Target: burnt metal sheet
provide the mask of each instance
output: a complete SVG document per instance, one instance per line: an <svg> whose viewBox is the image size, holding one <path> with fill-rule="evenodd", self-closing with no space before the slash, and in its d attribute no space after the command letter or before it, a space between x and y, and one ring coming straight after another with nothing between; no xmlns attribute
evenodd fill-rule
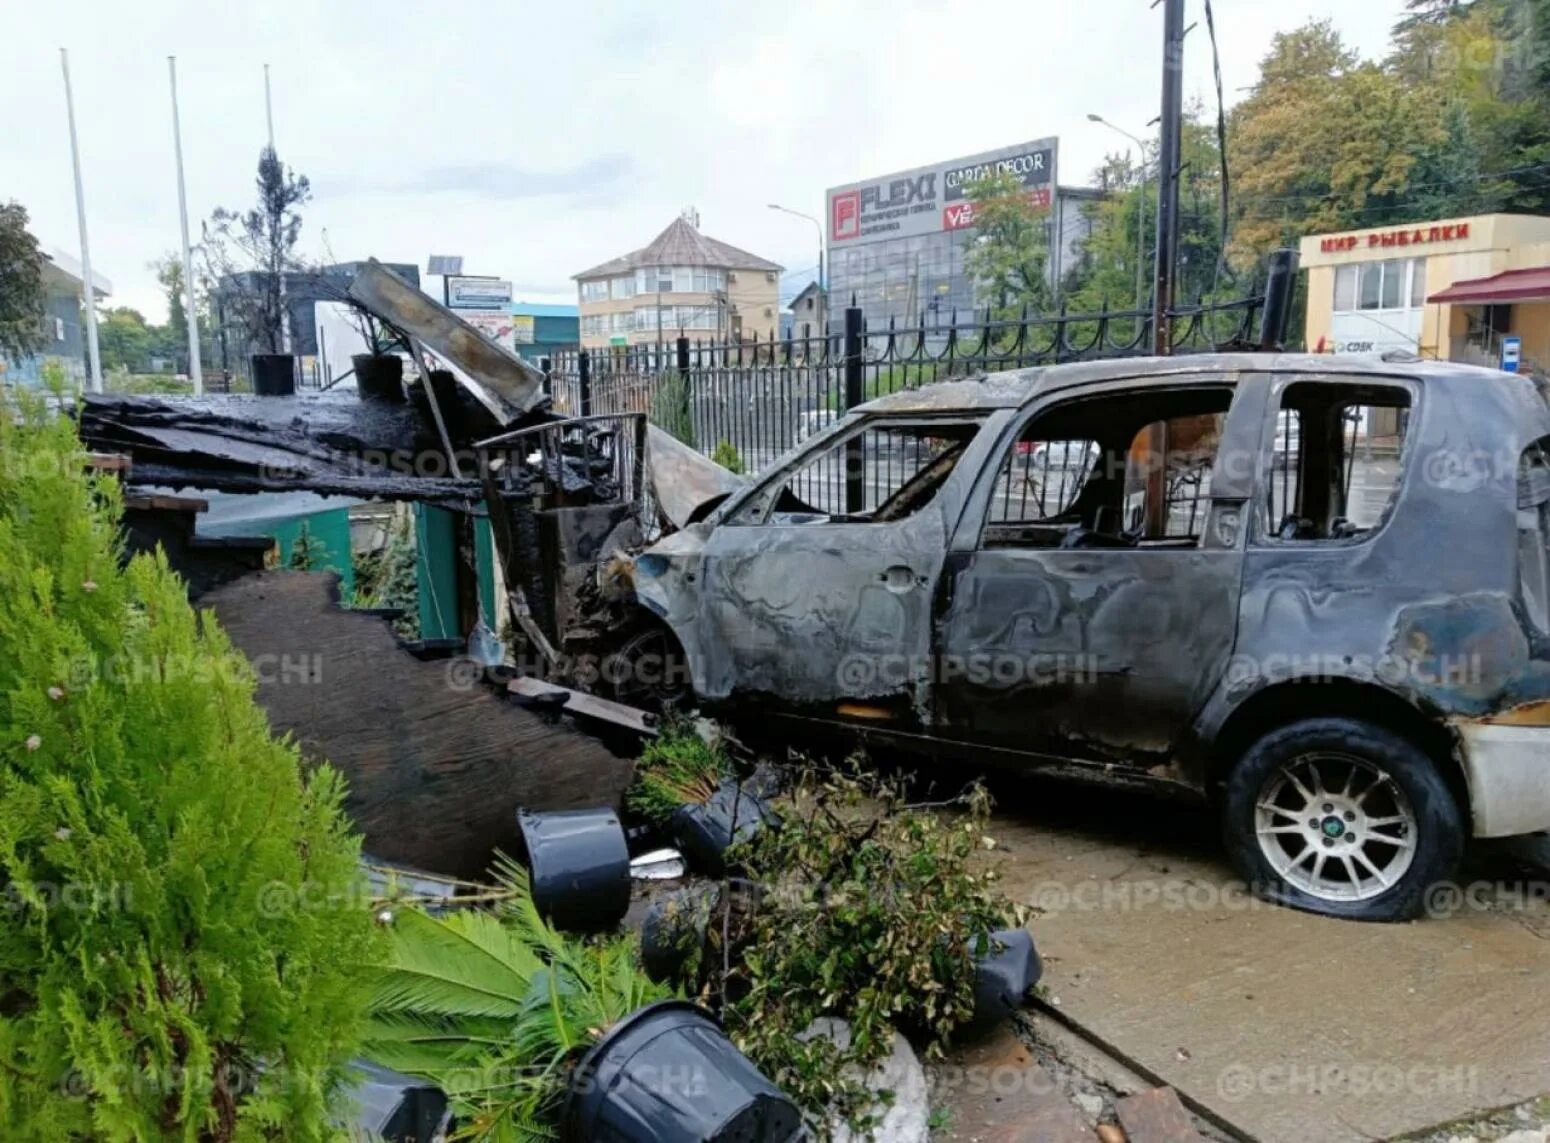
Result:
<svg viewBox="0 0 1550 1143"><path fill-rule="evenodd" d="M662 516L676 528L683 528L696 518L696 511L717 498L722 499L746 487L747 478L731 472L654 425L649 425L647 431L647 448L652 490Z"/></svg>
<svg viewBox="0 0 1550 1143"><path fill-rule="evenodd" d="M501 347L440 303L371 259L352 279L348 292L351 299L396 329L415 338L457 368L453 375L505 424L529 412L544 401L542 372Z"/></svg>
<svg viewBox="0 0 1550 1143"><path fill-rule="evenodd" d="M305 490L326 494L457 503L480 498L479 481L449 478L442 445L413 405L359 400L352 392L290 397L216 396L167 398L115 395L85 395L77 411L81 436L89 447L131 454L135 458L125 481L131 485L205 489L242 493Z"/></svg>

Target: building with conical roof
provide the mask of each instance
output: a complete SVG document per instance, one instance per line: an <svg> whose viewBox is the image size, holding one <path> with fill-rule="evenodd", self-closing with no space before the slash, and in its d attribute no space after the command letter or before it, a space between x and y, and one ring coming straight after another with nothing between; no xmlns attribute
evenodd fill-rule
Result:
<svg viewBox="0 0 1550 1143"><path fill-rule="evenodd" d="M573 276L577 283L582 347L666 343L682 335L701 340L721 342L771 337L778 326L780 265L700 232L693 212L685 212L642 248L604 262Z"/></svg>

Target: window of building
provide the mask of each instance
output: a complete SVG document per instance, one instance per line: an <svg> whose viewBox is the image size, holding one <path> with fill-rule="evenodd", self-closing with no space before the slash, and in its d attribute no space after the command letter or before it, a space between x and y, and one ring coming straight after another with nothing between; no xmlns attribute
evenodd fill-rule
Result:
<svg viewBox="0 0 1550 1143"><path fill-rule="evenodd" d="M1365 310L1415 308L1424 304L1425 290L1425 258L1413 258L1345 265L1336 268L1334 288L1333 310L1338 313Z"/></svg>
<svg viewBox="0 0 1550 1143"><path fill-rule="evenodd" d="M580 285L581 301L585 303L607 300L609 293L609 281L604 279L582 281Z"/></svg>
<svg viewBox="0 0 1550 1143"><path fill-rule="evenodd" d="M1337 312L1349 312L1356 309L1357 289L1359 266L1355 264L1341 265L1336 268L1333 310Z"/></svg>
<svg viewBox="0 0 1550 1143"><path fill-rule="evenodd" d="M635 296L636 290L636 280L634 275L626 275L612 279L610 284L611 296L616 299L627 299Z"/></svg>

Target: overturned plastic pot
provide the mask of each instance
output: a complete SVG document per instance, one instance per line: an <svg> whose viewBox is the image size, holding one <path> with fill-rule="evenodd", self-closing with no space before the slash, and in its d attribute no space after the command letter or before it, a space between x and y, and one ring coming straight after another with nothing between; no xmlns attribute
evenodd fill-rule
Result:
<svg viewBox="0 0 1550 1143"><path fill-rule="evenodd" d="M668 894L653 903L647 912L642 925L640 951L642 967L649 978L658 982L679 981L695 952L703 949L707 930L718 901L720 890L718 883L687 887Z"/></svg>
<svg viewBox="0 0 1550 1143"><path fill-rule="evenodd" d="M1030 933L1025 929L998 930L990 934L991 948L975 959L974 1006L971 1026L981 1028L1004 1020L1021 1007L1026 997L1042 977L1042 964Z"/></svg>
<svg viewBox="0 0 1550 1143"><path fill-rule="evenodd" d="M708 1012L687 1001L668 1000L644 1007L618 1023L583 1058L572 1076L563 1121L563 1136L571 1143L726 1143L788 1143L802 1126L799 1109L734 1047Z"/></svg>
<svg viewBox="0 0 1550 1143"><path fill-rule="evenodd" d="M424 1080L397 1072L363 1060L353 1064L356 1073L350 1094L356 1106L353 1128L346 1137L351 1138L362 1137L392 1143L428 1143L445 1138L452 1119L445 1094Z"/></svg>
<svg viewBox="0 0 1550 1143"><path fill-rule="evenodd" d="M400 404L406 401L402 382L404 360L396 354L358 354L351 357L358 393L362 399L381 400Z"/></svg>
<svg viewBox="0 0 1550 1143"><path fill-rule="evenodd" d="M539 912L558 930L575 933L599 932L614 928L627 912L630 899L629 856L623 827L613 809L602 808L569 811L539 812L519 810L518 819L531 876L532 895Z"/></svg>
<svg viewBox="0 0 1550 1143"><path fill-rule="evenodd" d="M778 820L766 800L738 783L730 780L722 783L706 803L692 803L679 807L671 816L669 827L675 843L694 869L711 876L721 876L726 870L725 852L733 845L749 840L759 829Z"/></svg>

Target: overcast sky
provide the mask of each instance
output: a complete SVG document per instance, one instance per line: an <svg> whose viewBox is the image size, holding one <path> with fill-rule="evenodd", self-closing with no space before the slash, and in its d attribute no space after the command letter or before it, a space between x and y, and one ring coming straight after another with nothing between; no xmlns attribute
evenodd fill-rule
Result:
<svg viewBox="0 0 1550 1143"><path fill-rule="evenodd" d="M420 264L432 253L464 254L466 272L508 276L526 301L575 301L571 273L645 244L686 205L698 207L704 232L811 274L817 241L811 225L766 209L772 201L821 217L825 187L1048 135L1060 137L1059 181L1085 183L1104 153L1130 144L1085 116L1092 110L1141 136L1159 100L1161 13L1145 0L829 0L817 5L612 2L415 4L394 0L214 4L148 0L0 0L6 66L0 69L0 197L21 200L43 245L79 254L59 48L69 48L95 271L114 282L114 299L159 319L166 310L147 262L179 244L166 56L177 54L191 228L217 206L247 207L265 131L262 67L271 64L276 145L281 159L312 180L302 242L307 257L377 258ZM1227 100L1240 98L1274 32L1326 15L1360 52L1381 55L1400 0L1215 0ZM1202 0L1189 0L1185 95L1214 102Z"/></svg>

